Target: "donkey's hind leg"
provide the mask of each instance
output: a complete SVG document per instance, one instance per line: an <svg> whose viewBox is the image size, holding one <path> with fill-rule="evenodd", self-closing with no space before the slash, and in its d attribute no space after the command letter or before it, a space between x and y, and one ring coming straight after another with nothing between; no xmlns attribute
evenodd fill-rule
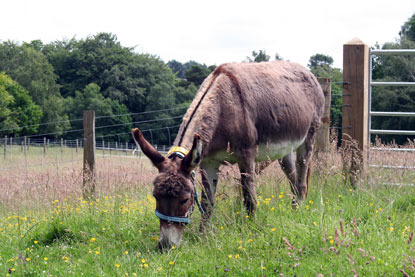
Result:
<svg viewBox="0 0 415 277"><path fill-rule="evenodd" d="M309 176L310 176L310 166L317 128L319 123L315 124L312 123L309 130L306 138L302 145L297 149L297 157L296 161L297 169L297 173L296 188L298 192L297 196L299 200L303 200L307 197Z"/></svg>
<svg viewBox="0 0 415 277"><path fill-rule="evenodd" d="M292 151L291 153L278 160L283 171L289 180L291 190L296 196L298 193L298 191L296 187L296 169L294 159L294 154Z"/></svg>
<svg viewBox="0 0 415 277"><path fill-rule="evenodd" d="M256 209L257 201L256 194L254 186L254 172L255 174L254 165L254 157L255 153L254 149L249 149L241 151L238 163L241 175L241 182L245 206L249 214L254 214Z"/></svg>

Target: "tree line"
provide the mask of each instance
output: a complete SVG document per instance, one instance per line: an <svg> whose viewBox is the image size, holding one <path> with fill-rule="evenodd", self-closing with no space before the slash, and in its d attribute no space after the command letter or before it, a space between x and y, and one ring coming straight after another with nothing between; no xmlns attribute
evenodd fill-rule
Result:
<svg viewBox="0 0 415 277"><path fill-rule="evenodd" d="M179 125L182 117L203 80L215 69L217 65L207 65L192 61L184 63L174 60L165 63L157 56L146 53L137 53L134 48L122 46L115 35L110 33L99 33L82 39L59 40L46 44L39 40L21 43L6 41L0 42L0 136L15 136L42 134L51 138L62 137L69 139L82 137L82 132L73 131L82 129L82 110L91 109L96 110L97 118L96 127L112 126L105 128L97 128L96 137L104 136L106 141L123 140L130 140L129 130L136 125L145 130L152 129L153 144L168 144L179 128L166 128ZM415 57L396 57L387 56L374 59L373 77L377 80L390 80L402 77L401 81L415 81ZM373 110L386 110L415 111L415 90L410 88L379 88L375 93ZM316 54L310 57L308 67L317 77L327 77L332 79L332 94L341 95L342 85L342 70L333 66L333 58L323 54ZM378 48L415 48L415 13L401 28L400 37L397 41L374 46ZM396 129L397 124L404 129L415 129L415 118L410 118L397 121L397 119L374 118L373 127L388 129L392 126ZM333 126L341 126L341 97L332 97L331 121ZM246 57L245 62L259 62L272 60L265 50L259 50ZM277 52L272 59L283 60Z"/></svg>

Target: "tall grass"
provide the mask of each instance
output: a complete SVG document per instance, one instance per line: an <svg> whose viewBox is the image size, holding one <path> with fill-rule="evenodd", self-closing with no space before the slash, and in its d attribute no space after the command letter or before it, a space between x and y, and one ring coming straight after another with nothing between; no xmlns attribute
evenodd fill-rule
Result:
<svg viewBox="0 0 415 277"><path fill-rule="evenodd" d="M6 176L1 173L0 248L0 275L67 276L256 276L328 276L332 275L345 276L406 275L411 276L415 274L415 246L412 238L415 225L415 188L411 186L398 186L382 185L394 174L387 174L386 180L379 178L386 170L374 169L363 177L368 181L356 190L350 188L342 175L341 157L334 150L328 154L321 154L314 161L314 171L307 199L298 209L292 210L288 184L278 166L273 163L256 178L256 188L258 195L258 207L255 217L249 217L242 206L236 167L223 168L217 195L217 203L209 226L205 233L199 233L200 214L195 210L191 223L186 227L182 245L178 248L161 253L155 248L159 233L158 219L154 216L155 201L151 195L151 181L156 172L145 159L107 158L98 160L98 188L96 200L87 202L81 198L81 163L70 163L63 167L45 167L38 170L29 170L26 175L19 175L19 171L9 170ZM411 181L407 170L405 180L395 171L399 181Z"/></svg>

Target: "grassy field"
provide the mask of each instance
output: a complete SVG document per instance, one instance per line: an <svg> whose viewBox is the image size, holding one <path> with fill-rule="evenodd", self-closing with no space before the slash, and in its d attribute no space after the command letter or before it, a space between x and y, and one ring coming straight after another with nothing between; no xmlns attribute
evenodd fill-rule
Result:
<svg viewBox="0 0 415 277"><path fill-rule="evenodd" d="M272 165L257 177L258 209L255 218L248 217L241 203L236 168L223 169L217 196L217 202L210 226L204 234L199 233L200 214L197 210L193 215L191 224L186 227L182 245L161 254L155 247L159 234L158 219L154 216L155 201L151 195L151 181L156 172L146 160L115 157L98 158L98 186L96 201L86 201L81 198L81 163L74 161L64 165L44 166L26 169L25 174L18 168L0 172L1 203L0 208L0 276L238 276L415 276L415 243L412 238L415 225L415 188L411 186L386 186L381 184L393 175L390 171L371 172L377 179L368 180L355 190L350 188L344 181L337 155L329 155L315 162L315 168L307 200L296 210L291 209L288 185L277 165ZM379 178L383 175L387 176L385 180Z"/></svg>

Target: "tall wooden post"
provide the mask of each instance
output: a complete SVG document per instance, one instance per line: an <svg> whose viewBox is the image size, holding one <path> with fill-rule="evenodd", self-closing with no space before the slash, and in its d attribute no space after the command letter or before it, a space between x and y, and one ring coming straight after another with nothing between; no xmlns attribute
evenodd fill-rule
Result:
<svg viewBox="0 0 415 277"><path fill-rule="evenodd" d="M366 152L368 145L368 96L369 66L369 47L358 38L356 38L344 44L343 51L343 107L342 111L343 115L342 120L342 146L350 153L345 156L349 156L350 162L351 184L355 185L361 172L365 170L366 162Z"/></svg>
<svg viewBox="0 0 415 277"><path fill-rule="evenodd" d="M44 137L43 142L43 154L45 157L46 153L46 137Z"/></svg>
<svg viewBox="0 0 415 277"><path fill-rule="evenodd" d="M6 159L7 155L7 136L5 136L4 141L4 159Z"/></svg>
<svg viewBox="0 0 415 277"><path fill-rule="evenodd" d="M83 117L84 139L84 147L83 170L83 197L86 199L94 196L96 181L95 152L96 145L95 138L95 111L91 110L83 111Z"/></svg>
<svg viewBox="0 0 415 277"><path fill-rule="evenodd" d="M324 152L328 151L329 147L330 125L330 119L331 97L331 78L318 78L319 83L322 88L325 98L325 107L320 127L317 132L316 141L316 151L319 152L319 151Z"/></svg>

